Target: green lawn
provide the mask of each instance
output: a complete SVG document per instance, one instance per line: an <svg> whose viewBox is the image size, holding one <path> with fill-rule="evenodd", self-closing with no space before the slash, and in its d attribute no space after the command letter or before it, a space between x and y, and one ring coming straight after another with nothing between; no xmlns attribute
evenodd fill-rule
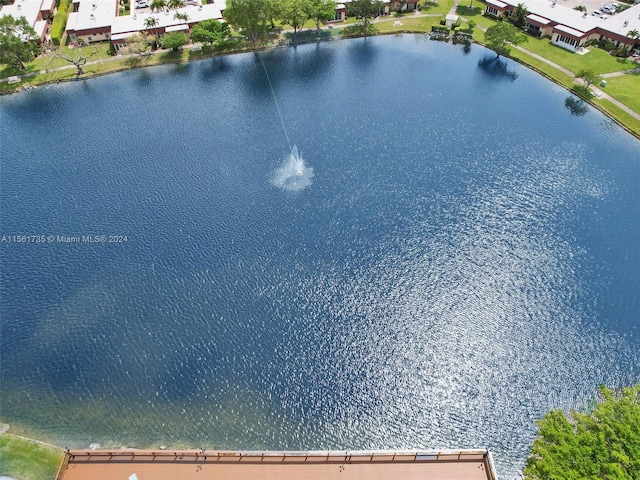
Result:
<svg viewBox="0 0 640 480"><path fill-rule="evenodd" d="M67 65L70 63L61 58L55 58L54 53L50 52L40 56L33 61L27 64L26 70L20 70L7 65L1 65L0 72L0 78L6 78L11 76L25 74ZM99 43L85 48L81 51L84 55L88 55L94 52L97 52L90 57L90 61L107 58L112 58L109 54L109 46L105 43ZM78 58L78 48L74 49L67 47L59 47L59 53L75 58Z"/></svg>
<svg viewBox="0 0 640 480"><path fill-rule="evenodd" d="M404 17L396 19L402 22L402 26L394 26L394 21L385 21L374 24L375 29L380 33L397 32L409 31L418 32L431 32L431 25L439 25L440 19L443 18L439 16L437 17Z"/></svg>
<svg viewBox="0 0 640 480"><path fill-rule="evenodd" d="M559 83L569 89L573 86L574 82L573 78L552 66L519 50L512 48L510 55L523 63L533 67Z"/></svg>
<svg viewBox="0 0 640 480"><path fill-rule="evenodd" d="M637 133L640 132L640 121L619 108L611 103L607 99L601 98L603 99L594 99L594 103L598 105L605 111L609 113L612 117L616 119L630 130Z"/></svg>
<svg viewBox="0 0 640 480"><path fill-rule="evenodd" d="M598 87L603 91L615 98L636 112L640 114L640 74L630 74L616 77L611 77L606 79L607 83L606 87Z"/></svg>
<svg viewBox="0 0 640 480"><path fill-rule="evenodd" d="M614 72L634 68L634 63L628 60L616 57L610 55L606 52L594 46L588 47L589 52L583 55L568 51L551 43L549 38L538 38L530 36L527 42L522 45L522 47L546 58L566 68L576 74L581 70L587 68L591 69L600 74Z"/></svg>
<svg viewBox="0 0 640 480"><path fill-rule="evenodd" d="M3 433L0 437L0 475L6 475L25 480L53 480L63 457L63 450L51 447Z"/></svg>

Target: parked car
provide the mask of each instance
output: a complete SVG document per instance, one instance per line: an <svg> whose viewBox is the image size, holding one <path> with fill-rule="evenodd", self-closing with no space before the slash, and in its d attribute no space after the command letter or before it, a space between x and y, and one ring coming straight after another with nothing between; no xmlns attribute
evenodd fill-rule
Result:
<svg viewBox="0 0 640 480"><path fill-rule="evenodd" d="M594 16L599 17L604 19L608 16L599 10L594 10L591 14Z"/></svg>
<svg viewBox="0 0 640 480"><path fill-rule="evenodd" d="M612 5L606 5L600 8L601 12L612 15L615 14L617 8Z"/></svg>
<svg viewBox="0 0 640 480"><path fill-rule="evenodd" d="M145 0L141 0L143 1L137 1L136 4L136 8L148 8L149 6L149 2Z"/></svg>

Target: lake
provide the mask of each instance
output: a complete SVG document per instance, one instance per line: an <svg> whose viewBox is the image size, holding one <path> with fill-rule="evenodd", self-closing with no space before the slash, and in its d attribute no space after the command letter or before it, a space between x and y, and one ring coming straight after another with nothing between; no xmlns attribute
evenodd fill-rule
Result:
<svg viewBox="0 0 640 480"><path fill-rule="evenodd" d="M48 86L0 98L0 232L1 422L65 447L166 445L232 449L368 449L491 448L501 477L512 478L523 465L536 432L535 420L552 408L576 409L587 404L601 382L616 388L640 382L640 142L568 92L536 74L477 45L466 47L433 41L421 34L322 43L126 72L85 81Z"/></svg>

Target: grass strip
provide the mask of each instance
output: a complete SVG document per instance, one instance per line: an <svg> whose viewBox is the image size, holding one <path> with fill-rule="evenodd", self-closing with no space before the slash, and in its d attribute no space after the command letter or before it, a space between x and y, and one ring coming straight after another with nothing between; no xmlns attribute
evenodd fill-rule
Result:
<svg viewBox="0 0 640 480"><path fill-rule="evenodd" d="M5 475L17 478L21 480L53 480L65 452L61 449L39 443L34 441L8 434L0 434L0 475Z"/></svg>

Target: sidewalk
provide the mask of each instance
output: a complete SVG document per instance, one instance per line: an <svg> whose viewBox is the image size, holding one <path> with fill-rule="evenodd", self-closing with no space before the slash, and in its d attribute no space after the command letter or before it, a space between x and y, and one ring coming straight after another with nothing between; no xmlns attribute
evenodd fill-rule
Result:
<svg viewBox="0 0 640 480"><path fill-rule="evenodd" d="M581 79L576 79L575 74L569 70L551 61L520 46L516 46L515 48L520 51L549 65L573 78L575 83L580 84L584 84ZM592 91L597 98L602 98L607 100L636 119L640 120L640 113L636 112L604 92L592 86ZM600 75L601 77L606 78L631 74L640 73L640 68L635 69ZM479 30L486 31L486 27L478 26Z"/></svg>

